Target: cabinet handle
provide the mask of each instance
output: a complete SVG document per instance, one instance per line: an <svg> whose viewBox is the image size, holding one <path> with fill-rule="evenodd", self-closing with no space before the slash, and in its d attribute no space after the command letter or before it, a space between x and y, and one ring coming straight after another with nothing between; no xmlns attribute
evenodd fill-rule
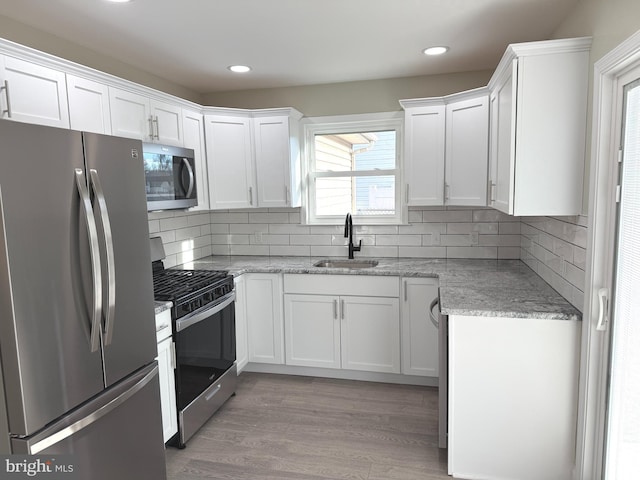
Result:
<svg viewBox="0 0 640 480"><path fill-rule="evenodd" d="M4 86L0 87L0 90L5 90L7 108L0 113L2 115L4 115L4 113L7 113L8 118L12 118L12 114L11 107L9 89L9 84L8 80L4 80Z"/></svg>
<svg viewBox="0 0 640 480"><path fill-rule="evenodd" d="M445 184L444 188L445 192L445 201L448 201L449 199L449 197L450 185L446 183Z"/></svg>
<svg viewBox="0 0 640 480"><path fill-rule="evenodd" d="M345 316L344 301L345 300L341 299L340 312L341 310L341 319L344 320Z"/></svg>
<svg viewBox="0 0 640 480"><path fill-rule="evenodd" d="M408 300L407 283L406 279L403 283L404 293L404 301L407 302Z"/></svg>
<svg viewBox="0 0 640 480"><path fill-rule="evenodd" d="M333 301L333 307L334 319L337 319L338 317L338 302L335 298Z"/></svg>
<svg viewBox="0 0 640 480"><path fill-rule="evenodd" d="M495 193L496 183L492 182L490 184L490 200L492 203L495 202Z"/></svg>
<svg viewBox="0 0 640 480"><path fill-rule="evenodd" d="M252 187L249 187L249 201L250 205L253 205L253 191Z"/></svg>
<svg viewBox="0 0 640 480"><path fill-rule="evenodd" d="M176 353L175 342L172 341L171 344L171 355L172 365L172 369L176 369L177 367L177 360Z"/></svg>
<svg viewBox="0 0 640 480"><path fill-rule="evenodd" d="M409 201L409 184L406 184L405 194L406 198L406 202L408 205Z"/></svg>
<svg viewBox="0 0 640 480"><path fill-rule="evenodd" d="M151 140L155 139L154 138L153 116L151 114L148 119L149 127L149 136Z"/></svg>
<svg viewBox="0 0 640 480"><path fill-rule="evenodd" d="M286 185L285 187L285 204L288 205L289 203L289 189Z"/></svg>
<svg viewBox="0 0 640 480"><path fill-rule="evenodd" d="M159 127L158 116L155 116L155 117L152 122L153 123L155 123L155 133L154 137L158 140L159 140ZM153 133L153 128L152 131Z"/></svg>

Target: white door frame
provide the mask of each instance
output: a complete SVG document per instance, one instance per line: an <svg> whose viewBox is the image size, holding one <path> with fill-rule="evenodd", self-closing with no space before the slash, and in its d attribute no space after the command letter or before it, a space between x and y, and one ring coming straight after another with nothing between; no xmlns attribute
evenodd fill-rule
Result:
<svg viewBox="0 0 640 480"><path fill-rule="evenodd" d="M614 244L611 233L616 227L616 212L615 192L618 169L617 157L620 144L622 116L621 87L629 81L628 74L636 69L640 78L640 30L594 64L594 72L592 146L590 176L586 283L583 322L578 421L575 480L597 480L601 478L603 465L609 353L609 327L604 332L596 329L600 310L598 290L605 287L611 293Z"/></svg>

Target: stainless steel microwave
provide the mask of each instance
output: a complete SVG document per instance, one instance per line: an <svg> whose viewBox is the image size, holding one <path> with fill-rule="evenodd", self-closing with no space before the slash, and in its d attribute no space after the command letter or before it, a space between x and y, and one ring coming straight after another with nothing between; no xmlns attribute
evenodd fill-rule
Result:
<svg viewBox="0 0 640 480"><path fill-rule="evenodd" d="M174 209L186 209L197 205L196 171L195 167L194 150L185 148L149 143L143 143L143 150L147 205L148 211Z"/></svg>

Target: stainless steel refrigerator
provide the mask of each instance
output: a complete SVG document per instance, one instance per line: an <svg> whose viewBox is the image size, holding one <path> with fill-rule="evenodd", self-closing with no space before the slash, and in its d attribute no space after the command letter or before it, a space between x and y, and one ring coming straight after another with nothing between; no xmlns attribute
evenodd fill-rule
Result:
<svg viewBox="0 0 640 480"><path fill-rule="evenodd" d="M159 389L150 253L141 141L0 120L0 381L0 453L70 454L78 478L93 480L164 479L166 475Z"/></svg>

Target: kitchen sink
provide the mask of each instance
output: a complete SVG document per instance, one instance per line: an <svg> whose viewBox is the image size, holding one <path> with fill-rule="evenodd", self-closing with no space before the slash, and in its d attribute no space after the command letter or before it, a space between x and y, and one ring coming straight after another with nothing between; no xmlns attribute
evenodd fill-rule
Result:
<svg viewBox="0 0 640 480"><path fill-rule="evenodd" d="M346 259L342 260L322 260L315 263L314 264L315 267L329 268L347 268L351 269L368 268L374 267L378 265L378 261L374 260L355 260Z"/></svg>

